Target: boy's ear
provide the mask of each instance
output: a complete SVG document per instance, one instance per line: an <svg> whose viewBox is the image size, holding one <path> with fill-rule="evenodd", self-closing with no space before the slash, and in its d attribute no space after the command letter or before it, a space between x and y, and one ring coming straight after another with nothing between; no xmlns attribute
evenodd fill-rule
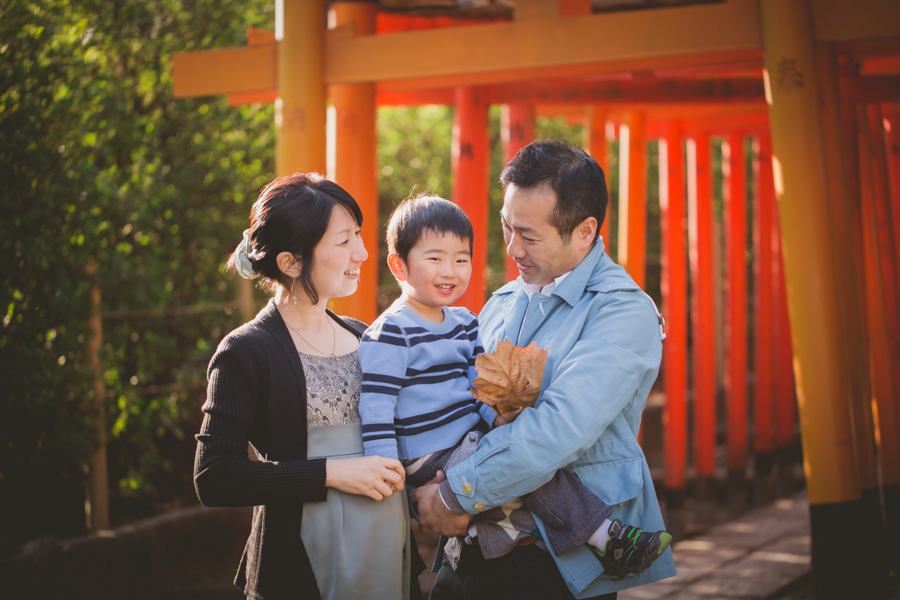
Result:
<svg viewBox="0 0 900 600"><path fill-rule="evenodd" d="M406 281L407 277L406 270L406 266L403 260L396 254L392 253L387 256L387 263L391 272L398 281Z"/></svg>

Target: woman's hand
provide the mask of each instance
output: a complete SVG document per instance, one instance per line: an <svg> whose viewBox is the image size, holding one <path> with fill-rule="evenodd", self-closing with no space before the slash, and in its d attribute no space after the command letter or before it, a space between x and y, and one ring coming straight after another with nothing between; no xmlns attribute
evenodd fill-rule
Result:
<svg viewBox="0 0 900 600"><path fill-rule="evenodd" d="M367 496L377 501L390 497L393 493L404 489L405 472L399 460L377 456L367 456L358 458L340 459L326 459L326 486L347 493Z"/></svg>

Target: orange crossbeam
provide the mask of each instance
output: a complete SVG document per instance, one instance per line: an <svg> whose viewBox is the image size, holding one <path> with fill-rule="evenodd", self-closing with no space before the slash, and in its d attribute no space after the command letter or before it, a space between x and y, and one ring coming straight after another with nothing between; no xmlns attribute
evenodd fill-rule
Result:
<svg viewBox="0 0 900 600"><path fill-rule="evenodd" d="M173 66L173 88L175 98L181 98L273 90L277 88L277 79L276 44L271 43L254 46L184 53L177 53L172 56Z"/></svg>

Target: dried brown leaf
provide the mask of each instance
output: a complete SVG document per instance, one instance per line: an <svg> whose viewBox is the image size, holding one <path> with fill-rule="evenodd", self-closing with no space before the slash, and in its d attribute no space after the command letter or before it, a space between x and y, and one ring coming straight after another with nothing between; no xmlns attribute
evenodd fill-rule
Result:
<svg viewBox="0 0 900 600"><path fill-rule="evenodd" d="M472 391L475 398L493 407L496 413L508 422L512 421L524 407L533 406L540 391L544 367L547 359L547 350L538 348L537 343L533 342L525 348L517 347L507 340L500 341L494 353L484 353L477 358L475 365L479 375L474 379Z"/></svg>

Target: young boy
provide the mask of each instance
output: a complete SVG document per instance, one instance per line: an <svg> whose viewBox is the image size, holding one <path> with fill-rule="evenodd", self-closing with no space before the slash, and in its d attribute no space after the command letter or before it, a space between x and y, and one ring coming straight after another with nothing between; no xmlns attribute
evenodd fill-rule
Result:
<svg viewBox="0 0 900 600"><path fill-rule="evenodd" d="M415 488L470 455L485 430L504 424L491 407L473 399L470 389L476 375L475 358L484 351L479 339L477 317L468 309L451 306L467 289L472 269L473 230L467 215L453 203L430 195L404 201L392 214L387 233L389 267L402 288L402 296L369 327L360 342L359 353L363 374L360 408L365 454L399 458L407 469L407 483ZM558 555L586 543L591 545L612 580L645 570L667 549L672 537L665 531L647 532L608 518L612 509L589 491L573 473L560 469L551 481L520 500L483 512L473 521L475 537L485 558L500 557L518 544L527 543L538 530L529 510L543 520L548 543Z"/></svg>

